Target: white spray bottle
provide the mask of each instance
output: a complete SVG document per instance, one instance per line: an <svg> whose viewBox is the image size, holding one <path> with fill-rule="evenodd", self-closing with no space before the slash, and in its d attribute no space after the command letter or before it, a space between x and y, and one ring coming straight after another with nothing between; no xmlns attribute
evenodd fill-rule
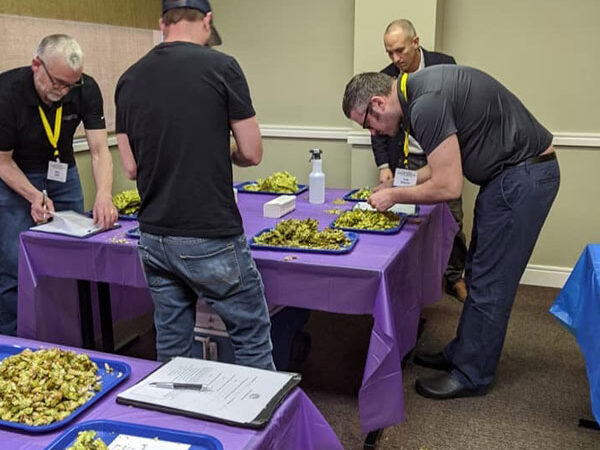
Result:
<svg viewBox="0 0 600 450"><path fill-rule="evenodd" d="M322 170L322 160L321 158L322 150L318 148L314 148L309 151L311 155L310 160L312 163L312 170L309 176L309 202L315 204L321 204L325 202L325 175Z"/></svg>

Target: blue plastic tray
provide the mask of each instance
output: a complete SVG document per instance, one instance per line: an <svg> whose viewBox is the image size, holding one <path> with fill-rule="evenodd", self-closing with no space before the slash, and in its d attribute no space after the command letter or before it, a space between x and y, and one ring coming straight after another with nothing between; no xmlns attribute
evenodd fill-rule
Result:
<svg viewBox="0 0 600 450"><path fill-rule="evenodd" d="M139 227L135 227L126 231L126 235L131 238L136 239L140 239L141 236Z"/></svg>
<svg viewBox="0 0 600 450"><path fill-rule="evenodd" d="M298 184L298 190L293 193L276 192L270 191L249 191L244 189L244 186L257 183L254 181L248 181L246 182L239 183L233 186L238 190L238 193L260 194L271 195L297 195L308 190L308 186L303 184Z"/></svg>
<svg viewBox="0 0 600 450"><path fill-rule="evenodd" d="M263 250L286 251L312 253L335 254L342 254L349 253L355 246L359 238L357 233L345 231L346 236L352 241L349 246L336 250L315 249L294 247L285 247L273 246L259 245L254 243L254 238L259 236L264 233L272 230L272 228L266 228L257 233L250 241L250 247L253 249Z"/></svg>
<svg viewBox="0 0 600 450"><path fill-rule="evenodd" d="M80 431L94 430L99 438L103 440L105 444L110 445L115 438L121 434L152 439L158 438L159 440L190 445L190 450L223 450L223 445L218 439L210 435L185 432L150 426L107 420L98 420L94 421L83 422L70 428L63 433L48 446L45 450L64 450L74 443Z"/></svg>
<svg viewBox="0 0 600 450"><path fill-rule="evenodd" d="M360 190L361 189L354 189L348 192L343 196L343 200L349 201L352 202L356 202L367 201L353 198L351 198L351 194L352 195Z"/></svg>
<svg viewBox="0 0 600 450"><path fill-rule="evenodd" d="M87 402L76 409L68 416L65 419L45 425L33 426L20 423L0 420L0 426L2 426L35 433L48 432L59 428L70 422L100 399L117 385L124 381L129 376L131 369L127 363L94 357L89 358L98 365L98 373L101 377L102 387L100 391L95 393ZM28 348L33 351L41 349L41 348L4 345L0 345L0 362L8 357L19 353ZM106 363L114 370L113 373L107 373L104 364ZM60 346L50 345L42 348L55 348ZM122 376L118 377L118 372L122 372Z"/></svg>
<svg viewBox="0 0 600 450"><path fill-rule="evenodd" d="M400 220L398 225L393 228L385 230L377 230L365 229L351 228L335 226L335 222L345 211L334 219L329 226L334 229L339 229L352 232L359 233L382 234L395 234L399 232L404 225L407 219L407 215L398 215Z"/></svg>

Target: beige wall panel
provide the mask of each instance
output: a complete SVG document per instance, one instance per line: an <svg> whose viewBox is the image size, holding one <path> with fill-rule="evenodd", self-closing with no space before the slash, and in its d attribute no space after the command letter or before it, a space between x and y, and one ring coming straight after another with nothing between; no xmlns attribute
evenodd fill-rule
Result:
<svg viewBox="0 0 600 450"><path fill-rule="evenodd" d="M263 124L338 126L348 124L341 110L343 90L352 73L353 29L354 2L346 0L309 0L300 2L289 0L221 0L212 2L216 24L225 44L218 49L237 58L247 77L259 121Z"/></svg>
<svg viewBox="0 0 600 450"><path fill-rule="evenodd" d="M353 146L352 150L350 187L353 188L372 187L378 185L378 171L375 165L375 163L372 150L370 146Z"/></svg>
<svg viewBox="0 0 600 450"><path fill-rule="evenodd" d="M554 132L577 131L599 133L600 129L598 75L600 71L600 58L596 57L600 38L600 0L579 0L568 2L561 0L506 0L502 1L444 0L443 50L453 55L459 63L480 68L493 75L514 92L544 125Z"/></svg>
<svg viewBox="0 0 600 450"><path fill-rule="evenodd" d="M35 0L1 0L0 5L0 13L37 17L60 19L82 22L102 23L140 28L158 28L158 17L160 16L162 0Z"/></svg>
<svg viewBox="0 0 600 450"><path fill-rule="evenodd" d="M350 146L344 142L334 141L323 141L307 139L299 140L268 138L263 140L264 151L262 163L258 167L244 168L234 166L234 181L245 181L254 180L259 177L263 178L275 171L287 170L295 176L300 184L308 184L309 174L313 166L309 161L309 149L316 147L323 149L323 170L326 176L326 188L350 188Z"/></svg>

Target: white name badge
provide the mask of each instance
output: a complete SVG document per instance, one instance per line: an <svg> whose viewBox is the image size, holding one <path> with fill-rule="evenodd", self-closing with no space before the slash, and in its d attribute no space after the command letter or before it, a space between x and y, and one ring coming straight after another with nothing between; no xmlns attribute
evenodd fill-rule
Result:
<svg viewBox="0 0 600 450"><path fill-rule="evenodd" d="M67 176L68 164L55 161L49 161L47 176L47 180L57 181L62 183L66 182Z"/></svg>
<svg viewBox="0 0 600 450"><path fill-rule="evenodd" d="M413 170L406 169L396 168L394 181L392 186L399 187L404 187L415 186L417 183L417 171Z"/></svg>

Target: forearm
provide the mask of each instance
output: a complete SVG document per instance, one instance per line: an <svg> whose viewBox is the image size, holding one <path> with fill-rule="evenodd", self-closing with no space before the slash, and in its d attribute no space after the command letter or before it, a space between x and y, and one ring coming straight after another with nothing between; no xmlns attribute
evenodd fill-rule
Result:
<svg viewBox="0 0 600 450"><path fill-rule="evenodd" d="M106 146L106 148L92 155L92 168L94 180L96 188L96 197L105 195L112 196L113 172L113 167L112 158L109 150Z"/></svg>
<svg viewBox="0 0 600 450"><path fill-rule="evenodd" d="M407 187L398 187L392 189L392 198L394 203L423 204L433 204L447 201L455 199L460 196L460 192L456 193L455 189L451 189L448 185L437 184L429 178L428 180L415 186Z"/></svg>
<svg viewBox="0 0 600 450"><path fill-rule="evenodd" d="M11 189L31 203L33 203L36 198L41 195L40 191L32 185L25 175L17 165L11 158L10 161L4 161L0 162L0 179L10 187Z"/></svg>

